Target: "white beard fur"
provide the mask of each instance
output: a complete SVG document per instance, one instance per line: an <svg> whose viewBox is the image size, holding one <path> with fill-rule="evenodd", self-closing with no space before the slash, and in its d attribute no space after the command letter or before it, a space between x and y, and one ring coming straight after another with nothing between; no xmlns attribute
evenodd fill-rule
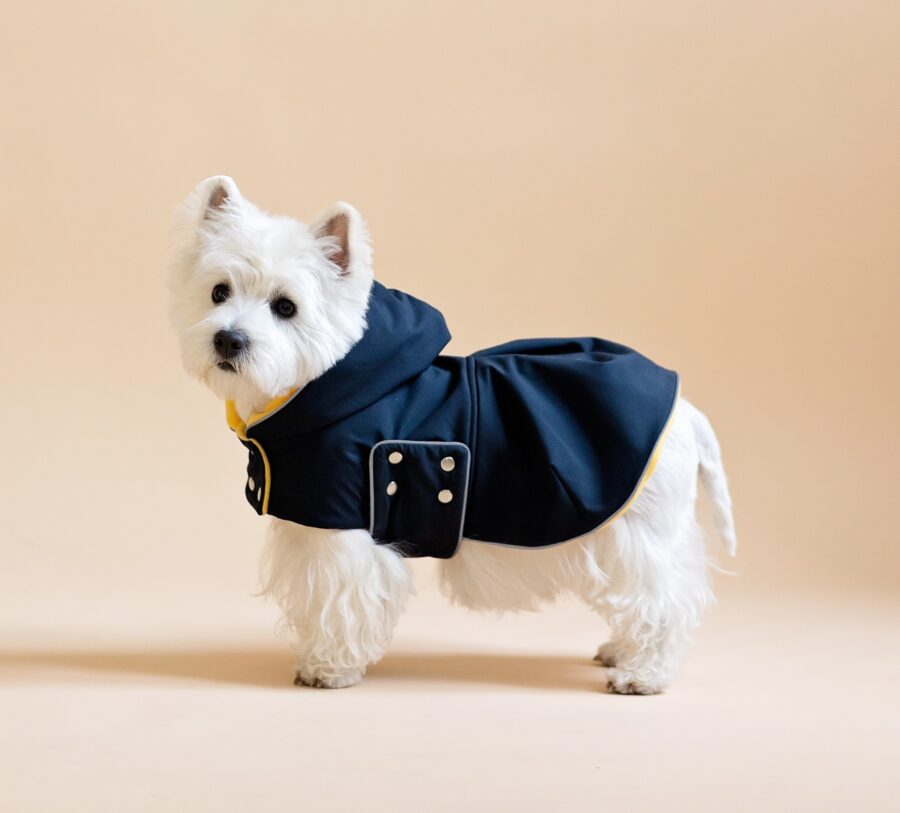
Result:
<svg viewBox="0 0 900 813"><path fill-rule="evenodd" d="M365 305L372 282L371 250L362 217L347 203L337 203L307 226L290 219L267 214L243 198L232 178L217 176L203 181L176 212L170 281L172 321L179 335L185 368L222 398L233 399L243 420L277 396L316 378L342 358L365 330ZM608 689L617 693L654 694L669 686L703 610L713 601L709 580L710 561L696 516L698 474L710 498L718 536L732 556L736 546L730 499L718 442L708 419L688 401L680 398L654 470L637 498L617 520L586 536L544 549L519 549L463 539L454 558L439 561L441 586L452 602L477 610L532 610L564 593L576 595L607 620L613 634L594 658L607 667ZM331 688L353 686L384 654L413 587L409 565L390 545L377 545L366 530L320 530L272 518L262 561L263 591L277 602L294 640L296 683ZM238 327L250 336L250 350L235 374L218 370L211 340L216 330ZM284 293L299 302L296 317L286 324L270 314L270 298ZM220 280L233 290L225 307L213 305L209 290Z"/></svg>

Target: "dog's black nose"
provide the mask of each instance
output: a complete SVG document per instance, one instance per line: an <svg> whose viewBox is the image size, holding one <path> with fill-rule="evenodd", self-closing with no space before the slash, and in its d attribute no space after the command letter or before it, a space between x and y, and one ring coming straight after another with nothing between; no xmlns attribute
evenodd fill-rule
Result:
<svg viewBox="0 0 900 813"><path fill-rule="evenodd" d="M246 334L240 331L234 330L220 330L214 335L213 342L216 351L219 356L224 359L231 359L240 354L249 344L249 340Z"/></svg>

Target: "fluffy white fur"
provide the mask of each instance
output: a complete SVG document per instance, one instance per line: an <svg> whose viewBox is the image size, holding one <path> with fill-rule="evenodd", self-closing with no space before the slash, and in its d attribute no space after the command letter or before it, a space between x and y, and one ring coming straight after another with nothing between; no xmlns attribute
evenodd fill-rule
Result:
<svg viewBox="0 0 900 813"><path fill-rule="evenodd" d="M184 367L224 399L234 399L243 419L264 407L272 398L315 379L342 358L365 330L365 306L373 277L369 239L359 213L347 203L336 204L307 226L289 218L268 214L242 197L232 178L219 175L202 182L176 212L170 280L172 320L180 338ZM729 553L736 552L731 503L717 439L705 415L681 399L652 477L628 511L598 532L547 549L523 550L464 540L456 556L440 563L442 586L452 601L477 610L532 610L564 593L575 594L608 620L613 635L595 656L607 669L608 688L617 693L653 694L669 685L703 609L713 601L708 576L710 564L695 514L698 472L711 500L717 531ZM366 531L325 531L272 519L263 565L263 590L278 602L295 643L297 683L334 688L353 686L384 653L412 588L409 567L390 546L377 546ZM212 339L219 329L241 329L249 339L248 350L234 361L235 372L220 370ZM269 306L280 297L288 297L298 308L292 319L278 319ZM213 304L212 287L225 283L231 292L227 302Z"/></svg>

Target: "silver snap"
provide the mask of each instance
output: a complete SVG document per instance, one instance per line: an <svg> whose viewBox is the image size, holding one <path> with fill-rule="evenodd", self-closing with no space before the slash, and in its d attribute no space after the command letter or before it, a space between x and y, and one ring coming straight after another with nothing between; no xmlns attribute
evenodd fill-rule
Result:
<svg viewBox="0 0 900 813"><path fill-rule="evenodd" d="M398 451L394 451L389 454L388 459L391 464L396 464L400 463L403 459L403 454Z"/></svg>
<svg viewBox="0 0 900 813"><path fill-rule="evenodd" d="M248 483L248 487L251 492L256 490L255 482L253 478L249 478Z"/></svg>
<svg viewBox="0 0 900 813"><path fill-rule="evenodd" d="M438 499L442 504L446 504L451 502L453 498L453 494L450 490L444 489L438 492Z"/></svg>
<svg viewBox="0 0 900 813"><path fill-rule="evenodd" d="M397 493L398 487L396 481L392 481L388 483L386 488L386 492L388 496L392 496Z"/></svg>
<svg viewBox="0 0 900 813"><path fill-rule="evenodd" d="M455 467L455 461L452 456L448 456L443 458L440 462L441 469L446 472L452 471Z"/></svg>

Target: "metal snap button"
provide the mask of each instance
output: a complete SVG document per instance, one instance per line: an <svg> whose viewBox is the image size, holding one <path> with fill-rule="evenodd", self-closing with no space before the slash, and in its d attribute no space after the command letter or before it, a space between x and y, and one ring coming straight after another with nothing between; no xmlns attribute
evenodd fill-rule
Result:
<svg viewBox="0 0 900 813"><path fill-rule="evenodd" d="M455 461L452 456L448 456L443 458L440 462L441 469L446 472L452 471L455 467Z"/></svg>
<svg viewBox="0 0 900 813"><path fill-rule="evenodd" d="M450 490L444 489L438 492L438 499L442 504L446 504L451 502L453 498L453 494Z"/></svg>
<svg viewBox="0 0 900 813"><path fill-rule="evenodd" d="M388 483L386 488L386 492L388 496L392 496L397 493L398 487L396 481L392 481Z"/></svg>
<svg viewBox="0 0 900 813"><path fill-rule="evenodd" d="M391 464L396 464L400 463L403 459L403 454L398 451L394 451L389 454L388 459Z"/></svg>

